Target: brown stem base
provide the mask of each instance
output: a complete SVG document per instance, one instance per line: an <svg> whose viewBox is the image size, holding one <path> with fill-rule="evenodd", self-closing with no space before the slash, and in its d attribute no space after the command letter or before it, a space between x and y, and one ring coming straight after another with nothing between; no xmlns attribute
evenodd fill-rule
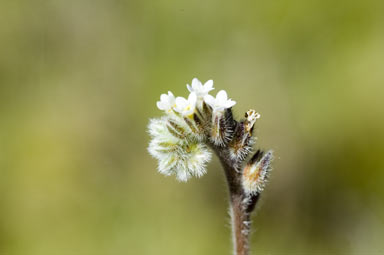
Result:
<svg viewBox="0 0 384 255"><path fill-rule="evenodd" d="M231 208L232 226L234 249L234 255L249 255L249 244L250 222L250 213L246 212L246 209L243 203L244 198L240 195L233 195L231 198Z"/></svg>

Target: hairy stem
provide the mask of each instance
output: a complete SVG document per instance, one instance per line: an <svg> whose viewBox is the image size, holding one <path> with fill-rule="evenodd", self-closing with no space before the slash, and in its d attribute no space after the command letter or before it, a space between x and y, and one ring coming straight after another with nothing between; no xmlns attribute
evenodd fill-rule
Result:
<svg viewBox="0 0 384 255"><path fill-rule="evenodd" d="M249 244L250 224L251 226L250 217L251 213L254 209L260 195L246 195L241 184L241 171L238 170L238 162L231 160L226 149L212 145L211 146L219 158L225 173L226 179L227 181L230 199L230 207L232 231L234 250L234 255L249 255Z"/></svg>
<svg viewBox="0 0 384 255"><path fill-rule="evenodd" d="M249 255L249 243L248 245L249 240L250 226L250 213L246 212L243 203L243 199L241 195L232 195L231 200L231 209L232 225L232 229L234 248L234 253L237 255Z"/></svg>

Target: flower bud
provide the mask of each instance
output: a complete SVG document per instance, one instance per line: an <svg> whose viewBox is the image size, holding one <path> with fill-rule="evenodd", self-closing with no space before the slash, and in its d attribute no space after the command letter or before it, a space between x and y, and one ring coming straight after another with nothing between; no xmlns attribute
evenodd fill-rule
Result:
<svg viewBox="0 0 384 255"><path fill-rule="evenodd" d="M181 139L196 139L202 142L205 138L205 134L203 129L200 124L200 123L197 122L196 113L192 114L192 118L184 117L180 115L176 115L168 117L168 122L167 127L171 134Z"/></svg>
<svg viewBox="0 0 384 255"><path fill-rule="evenodd" d="M237 127L235 132L234 137L230 144L229 148L230 152L230 157L235 160L241 160L245 159L252 150L253 144L254 146L255 140L252 136L254 125L257 119L260 118L260 114L255 111L251 109L251 110L247 111L245 115L246 119L241 121Z"/></svg>
<svg viewBox="0 0 384 255"><path fill-rule="evenodd" d="M269 172L271 171L271 163L273 159L273 152L269 151L264 154L258 150L250 161L245 167L243 171L242 178L242 184L244 189L247 194L254 194L259 193L263 190L265 186L269 176Z"/></svg>
<svg viewBox="0 0 384 255"><path fill-rule="evenodd" d="M232 112L230 108L221 110L217 111L214 111L212 115L212 124L211 128L210 137L211 141L216 145L221 146L225 146L232 139L233 133L233 128L236 124L232 116Z"/></svg>
<svg viewBox="0 0 384 255"><path fill-rule="evenodd" d="M211 106L210 106L205 102L203 102L202 109L202 114L201 114L205 120L210 121L212 118L212 110Z"/></svg>

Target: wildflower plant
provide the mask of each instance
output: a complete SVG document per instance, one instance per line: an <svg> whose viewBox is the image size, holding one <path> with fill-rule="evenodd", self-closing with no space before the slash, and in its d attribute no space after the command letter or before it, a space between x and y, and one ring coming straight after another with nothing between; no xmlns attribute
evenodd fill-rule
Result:
<svg viewBox="0 0 384 255"><path fill-rule="evenodd" d="M237 121L233 118L232 107L237 103L228 97L226 91L220 90L215 97L209 94L213 89L213 81L209 80L203 85L197 78L193 78L191 85L186 85L190 93L187 99L182 97L175 97L172 92L160 95L160 101L157 102L157 107L165 113L163 117L149 120L149 132L151 139L148 150L151 155L158 160L158 171L166 176L175 175L178 181L185 182L192 177L202 177L206 172L206 165L210 160L213 152L218 156L224 171L229 189L230 201L230 209L234 246L234 255L245 255L249 253L250 216L256 205L268 179L273 157L272 151L263 152L260 150L254 151L253 147L255 143L254 130L255 123L261 116L254 110L250 110L245 113L245 118Z"/></svg>

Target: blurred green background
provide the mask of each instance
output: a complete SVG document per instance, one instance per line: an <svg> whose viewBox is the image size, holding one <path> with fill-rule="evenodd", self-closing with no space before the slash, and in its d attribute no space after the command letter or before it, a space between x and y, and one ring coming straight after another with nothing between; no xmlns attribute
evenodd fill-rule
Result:
<svg viewBox="0 0 384 255"><path fill-rule="evenodd" d="M238 103L234 110L238 118L247 110L254 107L263 117L257 122L258 147L275 150L276 157L272 177L254 216L252 246L254 254L384 254L384 28L384 2L379 0L352 1L348 0L205 1L77 0L1 0L0 8L0 253L21 255L124 254L231 254L231 243L224 177L216 159L210 163L207 175L200 179L193 179L185 184L157 173L155 160L148 155L146 149L149 139L146 130L149 118L161 116L155 105L160 94L172 90L176 95L187 96L186 84L195 76L203 81L214 79L216 90L225 89Z"/></svg>

